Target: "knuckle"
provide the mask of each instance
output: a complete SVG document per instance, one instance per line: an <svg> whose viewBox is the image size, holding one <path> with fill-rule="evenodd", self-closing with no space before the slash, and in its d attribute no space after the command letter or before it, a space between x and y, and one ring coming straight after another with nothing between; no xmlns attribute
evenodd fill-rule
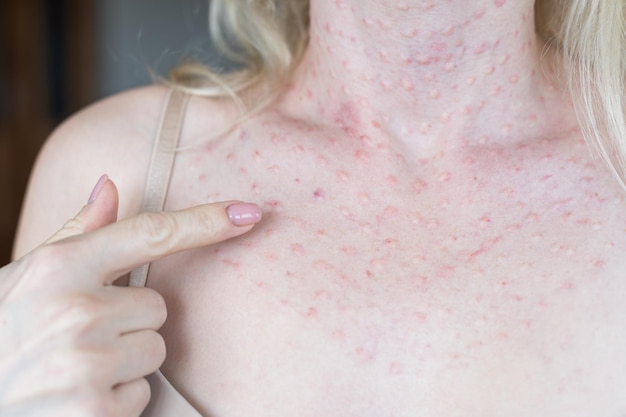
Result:
<svg viewBox="0 0 626 417"><path fill-rule="evenodd" d="M83 397L82 395L81 415L92 417L118 417L119 413L116 412L116 408L111 400L110 396L105 394L102 390L94 390L85 390Z"/></svg>
<svg viewBox="0 0 626 417"><path fill-rule="evenodd" d="M154 247L170 247L176 234L178 227L176 220L172 215L162 212L156 212L152 213L143 213L135 217L133 232L149 246Z"/></svg>
<svg viewBox="0 0 626 417"><path fill-rule="evenodd" d="M141 349L144 365L150 368L150 373L155 371L164 363L167 352L165 345L165 341L159 333L155 331L148 331L142 338L142 344Z"/></svg>
<svg viewBox="0 0 626 417"><path fill-rule="evenodd" d="M135 405L138 410L143 410L148 404L150 400L151 396L151 390L150 386L148 382L145 378L140 378L142 379L137 380L135 384L135 390L134 397Z"/></svg>
<svg viewBox="0 0 626 417"><path fill-rule="evenodd" d="M156 332L150 332L149 342L146 345L145 353L148 358L155 364L155 371L162 365L165 360L167 352L166 351L166 345L164 339L160 334Z"/></svg>
<svg viewBox="0 0 626 417"><path fill-rule="evenodd" d="M146 287L142 287L138 288L131 288L128 290L135 291L129 302L133 303L133 314L144 317L149 317L152 324L150 328L155 330L161 327L165 322L167 318L167 306L164 297L154 289Z"/></svg>
<svg viewBox="0 0 626 417"><path fill-rule="evenodd" d="M163 325L167 318L168 313L167 312L167 307L165 299L161 294L156 291L151 290L152 298L152 302L155 313L158 318L159 327Z"/></svg>
<svg viewBox="0 0 626 417"><path fill-rule="evenodd" d="M79 233L80 233L84 230L84 225L81 221L76 219L77 218L73 218L64 223L62 230L70 233L70 234L74 232Z"/></svg>
<svg viewBox="0 0 626 417"><path fill-rule="evenodd" d="M197 220L199 223L200 228L205 234L212 235L217 234L221 228L219 220L215 216L213 212L209 210L200 210Z"/></svg>

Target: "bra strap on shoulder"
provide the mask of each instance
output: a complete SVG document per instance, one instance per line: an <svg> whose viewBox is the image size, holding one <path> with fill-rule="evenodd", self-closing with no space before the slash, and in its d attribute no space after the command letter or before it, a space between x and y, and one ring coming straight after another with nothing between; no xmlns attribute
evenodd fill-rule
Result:
<svg viewBox="0 0 626 417"><path fill-rule="evenodd" d="M163 210L173 169L175 156L182 128L185 111L189 98L188 94L172 89L167 94L163 108L150 162L141 210L143 212L155 212ZM130 275L129 286L142 287L146 284L150 264L146 264L132 271Z"/></svg>

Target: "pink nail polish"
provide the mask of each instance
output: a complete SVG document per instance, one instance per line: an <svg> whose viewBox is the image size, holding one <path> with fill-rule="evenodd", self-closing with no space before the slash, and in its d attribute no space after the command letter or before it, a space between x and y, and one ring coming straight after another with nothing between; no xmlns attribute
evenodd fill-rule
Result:
<svg viewBox="0 0 626 417"><path fill-rule="evenodd" d="M226 211L229 218L232 224L236 226L246 226L254 224L259 222L262 217L262 213L260 208L256 204L248 203L237 203L231 205L227 207Z"/></svg>
<svg viewBox="0 0 626 417"><path fill-rule="evenodd" d="M91 194L88 200L88 204L90 204L94 202L97 198L101 190L104 185L108 180L109 179L107 175L106 174L101 176L91 193Z"/></svg>

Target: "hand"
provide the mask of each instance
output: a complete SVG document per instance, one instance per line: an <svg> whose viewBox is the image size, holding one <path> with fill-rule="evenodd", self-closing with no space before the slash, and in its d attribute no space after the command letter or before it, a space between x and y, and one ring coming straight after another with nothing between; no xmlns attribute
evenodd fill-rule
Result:
<svg viewBox="0 0 626 417"><path fill-rule="evenodd" d="M116 222L118 199L116 186L104 176L96 187L88 205L47 242L24 257L0 269L0 416L76 417L97 416L139 416L150 398L149 385L143 377L157 370L165 359L165 346L162 338L157 332L167 318L164 299L154 290L147 288L130 288L111 285L118 278L136 267L181 250L209 245L248 232L261 218L257 205L232 202L209 204L175 212L151 213Z"/></svg>

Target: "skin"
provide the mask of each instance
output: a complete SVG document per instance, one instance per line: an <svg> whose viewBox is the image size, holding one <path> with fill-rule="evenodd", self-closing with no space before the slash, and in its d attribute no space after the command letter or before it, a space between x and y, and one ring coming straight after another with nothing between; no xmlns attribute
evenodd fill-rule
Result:
<svg viewBox="0 0 626 417"><path fill-rule="evenodd" d="M225 103L193 98L186 117L182 145L196 145L179 154L166 207L176 209L211 201L241 199L262 205L265 219L251 233L226 243L173 256L153 265L149 285L165 297L170 316L161 331L169 349L163 372L202 414L212 416L270 415L275 416L620 416L626 412L626 331L626 315L621 302L626 294L624 192L604 167L594 162L580 134L568 96L555 77L551 58L535 35L531 1L424 1L312 0L310 48L283 95L271 107L218 140L205 139L236 111ZM84 181L106 171L119 180L121 218L136 212L145 176L148 156L164 90L153 86L104 101L73 118L51 138L35 170L16 247L17 254L35 245L76 205L75 192L89 188Z"/></svg>

